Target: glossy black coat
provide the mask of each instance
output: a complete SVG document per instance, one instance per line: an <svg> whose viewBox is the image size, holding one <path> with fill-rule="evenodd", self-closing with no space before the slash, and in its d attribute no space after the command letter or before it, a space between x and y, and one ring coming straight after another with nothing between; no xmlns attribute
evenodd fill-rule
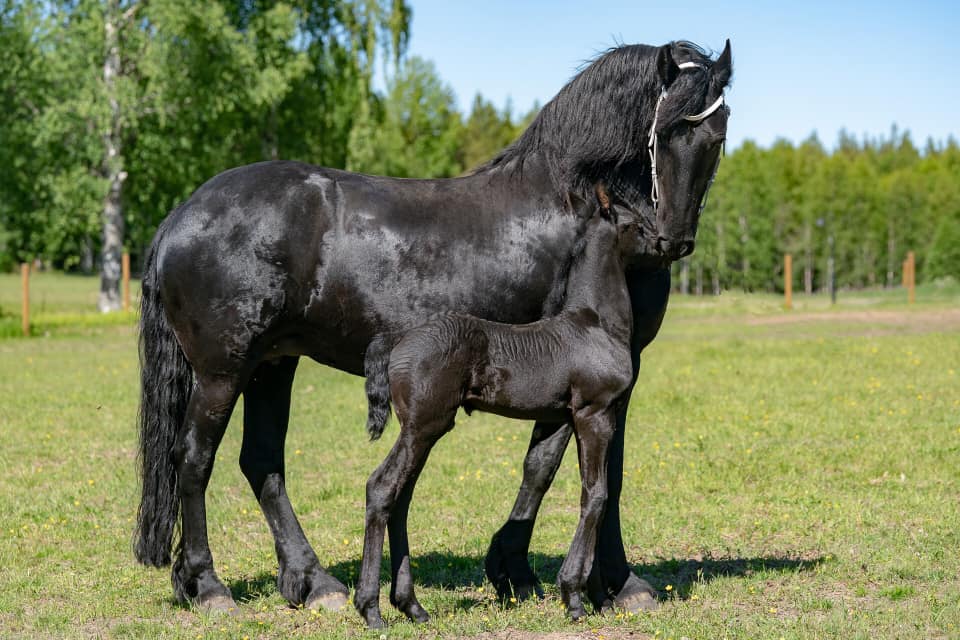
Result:
<svg viewBox="0 0 960 640"><path fill-rule="evenodd" d="M585 207L601 184L616 207L641 211L651 188L645 142L661 85L672 91L659 116L663 162L674 168L678 189L669 175L661 178L662 203L654 218L642 222L652 246L673 246L692 237L709 172L719 152L717 132L726 131L725 111L695 127L683 124L682 113L698 111L723 90L730 76L729 46L715 63L694 47L681 43L658 48L635 45L611 50L578 75L543 111L517 142L473 175L449 180L406 180L361 175L294 162L266 162L230 170L210 180L165 220L154 239L144 272L141 317L142 392L140 429L143 492L134 551L141 562L159 567L172 561L176 597L215 609L234 605L229 591L216 576L206 534L205 492L217 448L239 395L245 396L244 435L240 463L274 534L279 562L278 589L292 603L337 608L346 602L346 588L323 571L293 512L285 490L283 454L293 376L299 355L360 375L366 350L375 335L405 331L437 312L454 311L504 323L529 323L559 309L567 270L583 224ZM533 520L570 435L568 425L537 423L525 465L524 481L510 520L493 539L486 569L501 593L530 594L540 587L525 558ZM598 607L615 597L621 605L636 609L638 597L649 599L650 588L630 574L620 538L617 499L621 482L623 414L611 445L610 502L601 525L591 596ZM665 263L678 256L666 255L627 275L634 320L631 344L634 364L662 321L670 283ZM180 551L171 557L175 524L182 511ZM701 70L680 73L676 60L700 60Z"/></svg>

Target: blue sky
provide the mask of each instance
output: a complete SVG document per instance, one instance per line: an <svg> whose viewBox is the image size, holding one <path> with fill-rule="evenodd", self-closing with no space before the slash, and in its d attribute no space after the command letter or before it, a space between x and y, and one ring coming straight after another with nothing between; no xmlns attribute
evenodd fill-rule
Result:
<svg viewBox="0 0 960 640"><path fill-rule="evenodd" d="M546 102L575 72L579 65L616 42L658 44L685 38L719 52L728 36L731 40L735 67L733 88L727 94L733 112L727 136L734 147L749 137L765 147L781 136L797 143L815 131L824 145L833 146L842 127L857 137L887 135L892 124L908 130L919 146L929 137L942 141L960 133L960 0L896 2L747 2L740 0L635 2L486 0L479 2L410 0L414 11L409 53L433 60L442 79L455 90L461 109L466 111L478 91L502 108L510 98L515 112L526 112L536 100Z"/></svg>

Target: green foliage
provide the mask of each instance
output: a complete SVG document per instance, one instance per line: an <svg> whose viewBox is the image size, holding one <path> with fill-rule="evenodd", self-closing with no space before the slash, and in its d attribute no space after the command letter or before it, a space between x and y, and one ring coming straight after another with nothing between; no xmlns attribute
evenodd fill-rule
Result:
<svg viewBox="0 0 960 640"><path fill-rule="evenodd" d="M809 282L811 292L826 289L831 238L838 287L852 289L900 284L902 265L908 251L916 251L918 283L960 273L957 236L960 217L960 161L956 143L950 139L945 146L930 143L921 155L908 136L893 129L888 139L859 141L842 132L835 151L827 154L815 137L795 146L782 140L765 150L748 141L723 160L700 225L696 253L688 260L704 291L730 289L781 291L783 286L782 254L793 253L795 289L802 292Z"/></svg>
<svg viewBox="0 0 960 640"><path fill-rule="evenodd" d="M468 170L473 169L490 159L516 139L523 129L526 123L522 127L514 124L509 106L501 112L490 102L486 100L478 93L474 99L470 114L464 126L460 153L462 166Z"/></svg>
<svg viewBox="0 0 960 640"><path fill-rule="evenodd" d="M476 168L514 141L538 109L517 117L509 104L501 110L477 94L468 114L458 114L453 94L428 60L404 57L413 15L405 0L223 0L190 3L179 0L82 0L62 2L0 0L0 167L0 270L36 257L57 268L90 271L96 265L111 170L125 172L121 196L126 245L136 266L161 219L204 181L230 167L268 159L295 159L326 166L405 177L451 177ZM917 149L908 135L893 128L886 139L860 141L843 131L832 153L813 136L797 146L781 140L767 150L747 141L723 161L699 230L697 251L687 262L696 290L778 291L782 288L782 253L793 253L797 291L825 289L831 237L839 287L897 286L906 252L916 251L918 282L959 274L960 152L954 140ZM110 84L105 81L107 24L117 24L120 64ZM371 84L378 64L383 64L387 90L382 96ZM119 151L107 158L107 138Z"/></svg>
<svg viewBox="0 0 960 640"><path fill-rule="evenodd" d="M462 168L457 159L461 128L460 115L456 109L453 91L440 80L432 63L416 56L408 59L390 84L388 96L384 104L383 120L372 142L372 155L365 165L358 165L357 169L365 172L402 177L449 177L461 173Z"/></svg>
<svg viewBox="0 0 960 640"><path fill-rule="evenodd" d="M107 191L105 136L113 126L120 154L109 161L126 173L122 196L128 247L137 261L162 217L206 179L232 166L281 157L340 167L349 165L350 143L362 131L375 132L378 99L369 87L378 50L400 59L407 41L411 11L402 0L392 2L332 0L226 0L190 4L179 0L124 1L114 5L94 0L65 3L3 1L0 5L0 51L8 62L0 71L0 164L11 169L0 176L0 228L5 229L4 263L39 257L58 267L74 268L99 253L101 215ZM104 33L108 10L119 31L120 63L111 93L104 87ZM119 120L112 124L109 101L118 103Z"/></svg>

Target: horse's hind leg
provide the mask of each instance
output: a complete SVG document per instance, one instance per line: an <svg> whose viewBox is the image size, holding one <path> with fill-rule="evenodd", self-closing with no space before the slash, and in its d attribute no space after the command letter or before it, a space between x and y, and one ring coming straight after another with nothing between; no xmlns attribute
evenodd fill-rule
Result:
<svg viewBox="0 0 960 640"><path fill-rule="evenodd" d="M298 357L285 357L278 361L262 363L255 371L244 391L244 432L240 458L240 466L259 503L274 537L279 569L277 582L280 593L292 604L338 609L346 603L348 592L345 586L323 570L298 521L285 490L284 445L289 419L291 389L298 361Z"/></svg>
<svg viewBox="0 0 960 640"><path fill-rule="evenodd" d="M177 437L174 452L177 467L178 489L181 502L182 516L181 544L173 567L172 580L175 594L180 601L193 603L203 608L223 610L235 607L230 591L219 579L215 572L207 536L205 493L212 470L216 452L227 425L238 394L237 379L231 378L198 376L188 405L184 424Z"/></svg>
<svg viewBox="0 0 960 640"><path fill-rule="evenodd" d="M522 483L508 520L493 537L487 554L485 566L487 575L496 589L499 597L504 600L513 595L522 600L534 595L542 597L543 593L539 580L529 565L528 556L529 546L536 517L543 498L554 478L572 433L572 427L569 423L551 424L538 422L535 426L524 462Z"/></svg>

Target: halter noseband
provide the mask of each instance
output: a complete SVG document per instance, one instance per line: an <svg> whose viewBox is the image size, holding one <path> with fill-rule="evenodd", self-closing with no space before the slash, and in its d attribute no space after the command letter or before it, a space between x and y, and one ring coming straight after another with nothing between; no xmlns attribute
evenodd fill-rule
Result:
<svg viewBox="0 0 960 640"><path fill-rule="evenodd" d="M657 101L653 120L650 130L648 141L648 150L651 161L651 201L656 212L659 199L659 192L657 168L657 144L656 128L661 104L668 94L664 85ZM708 108L693 116L683 116L683 119L689 122L701 122L719 109L725 102L723 92ZM714 180L719 164L719 158L709 181L699 208L698 217L705 206L707 194ZM687 61L678 64L678 69L698 68L705 69L704 65L691 61Z"/></svg>

